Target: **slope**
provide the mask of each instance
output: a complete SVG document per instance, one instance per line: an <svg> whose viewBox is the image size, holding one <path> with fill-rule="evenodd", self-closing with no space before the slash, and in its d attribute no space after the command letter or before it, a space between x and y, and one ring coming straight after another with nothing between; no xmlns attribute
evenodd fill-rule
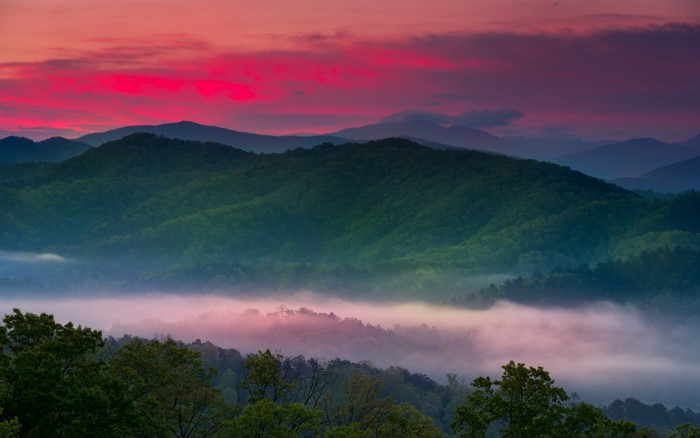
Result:
<svg viewBox="0 0 700 438"><path fill-rule="evenodd" d="M681 243L698 235L693 221L675 220L695 213L698 201L692 198L670 209L662 202L647 201L620 188L552 164L463 150L435 150L401 139L335 146L329 144L277 154L257 155L221 145L165 139L144 133L106 144L72 160L19 173L18 177L0 182L0 228L0 247L12 250L59 253L78 258L127 260L132 278L147 272L176 270L226 278L250 273L249 281L319 281L334 281L341 275L362 277L372 287L391 281L396 290L408 284L427 293L433 278L459 278L471 273L522 272L602 259L628 244Z"/></svg>
<svg viewBox="0 0 700 438"><path fill-rule="evenodd" d="M663 143L653 138L639 138L597 147L590 150L564 156L552 161L600 178L610 179L639 176L661 166L691 158L699 154L684 146Z"/></svg>
<svg viewBox="0 0 700 438"><path fill-rule="evenodd" d="M244 150L258 152L279 152L298 147L310 147L325 142L337 144L343 143L347 140L331 136L277 136L256 134L236 131L214 126L209 126L187 121L157 125L144 125L128 126L100 133L88 134L77 139L94 146L98 146L108 141L114 141L128 135L140 132L149 133L170 138L208 142L209 141L224 144Z"/></svg>
<svg viewBox="0 0 700 438"><path fill-rule="evenodd" d="M658 168L637 178L628 178L611 181L625 188L636 190L636 189L651 190L659 192L680 192L688 190L700 190L700 156L691 159L682 161Z"/></svg>
<svg viewBox="0 0 700 438"><path fill-rule="evenodd" d="M434 123L410 121L412 122L386 122L344 129L331 134L337 136L354 140L375 140L385 138L406 136L420 138L457 147L479 148L488 150L488 147L499 143L499 138L481 130L457 125L446 127Z"/></svg>
<svg viewBox="0 0 700 438"><path fill-rule="evenodd" d="M0 163L50 162L58 162L80 154L91 148L88 144L78 141L70 140L60 137L55 137L45 140L39 142L35 142L27 138L10 136L0 140Z"/></svg>

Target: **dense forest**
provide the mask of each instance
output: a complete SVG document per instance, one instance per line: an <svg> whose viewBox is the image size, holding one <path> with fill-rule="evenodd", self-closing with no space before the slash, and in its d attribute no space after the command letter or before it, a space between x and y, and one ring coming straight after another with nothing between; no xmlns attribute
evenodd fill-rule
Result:
<svg viewBox="0 0 700 438"><path fill-rule="evenodd" d="M424 375L395 367L381 370L368 363L353 363L339 359L325 361L301 356L287 357L267 350L243 356L240 352L199 341L186 345L169 339L151 340L128 337L103 339L101 333L91 328L57 323L51 315L24 313L17 309L0 324L0 437L87 437L134 436L215 437L219 436L264 437L326 436L331 437L398 437L483 436L487 433L505 436L630 437L696 437L700 432L700 415L678 408L668 410L662 405L648 406L634 399L618 400L602 409L580 401L557 386L546 370L512 362L504 365L502 378L478 377L468 386L455 375L448 376L448 385L440 385Z"/></svg>
<svg viewBox="0 0 700 438"><path fill-rule="evenodd" d="M625 303L632 302L649 311L681 315L694 315L700 307L700 251L686 246L676 246L644 251L637 255L589 265L585 264L568 268L558 267L545 274L539 272L527 277L522 276L507 280L498 286L494 285L480 290L478 294L467 294L449 300L450 304L480 307L492 305L496 300L505 300L527 304L548 305L570 305L603 300Z"/></svg>
<svg viewBox="0 0 700 438"><path fill-rule="evenodd" d="M416 298L441 301L473 291L473 277L491 274L521 276L537 271L556 275L577 270L581 266L617 269L641 254L679 246L695 252L700 244L700 194L692 193L668 199L649 199L561 166L467 150L433 150L399 138L338 146L327 144L275 154L256 154L217 144L168 139L148 134L133 134L57 164L4 165L0 181L0 245L6 251L57 254L73 262L54 267L56 276L46 280L5 269L0 275L8 289L56 289L69 282L71 291L96 281L115 289L166 287L174 289L281 290L304 288L372 298ZM692 283L681 288L697 288L697 279ZM506 295L507 284L498 294Z"/></svg>

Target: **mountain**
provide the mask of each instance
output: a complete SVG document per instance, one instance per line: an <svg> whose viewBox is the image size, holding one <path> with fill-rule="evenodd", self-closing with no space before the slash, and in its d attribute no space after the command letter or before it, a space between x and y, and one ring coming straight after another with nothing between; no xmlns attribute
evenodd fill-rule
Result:
<svg viewBox="0 0 700 438"><path fill-rule="evenodd" d="M486 150L500 143L500 139L484 131L459 125L454 125L447 127L434 123L426 122L411 121L409 122L385 122L340 130L329 135L356 140L374 140L393 137L400 137L405 136L419 138L456 147L474 148Z"/></svg>
<svg viewBox="0 0 700 438"><path fill-rule="evenodd" d="M618 251L698 239L699 228L696 220L700 196L669 202L651 202L623 189L557 165L461 149L434 150L400 138L337 146L328 144L276 154L254 154L219 144L169 139L148 134L136 134L103 145L62 163L21 170L16 177L0 180L0 248L15 251L58 254L84 262L70 269L112 269L124 278L178 283L193 278L247 287L253 284L274 288L309 287L404 293L410 291L435 300L445 288L463 289L471 275L504 272L525 272L615 257ZM101 270L97 278L108 278Z"/></svg>
<svg viewBox="0 0 700 438"><path fill-rule="evenodd" d="M685 147L698 152L700 155L700 134L697 135L685 141L676 143L674 144Z"/></svg>
<svg viewBox="0 0 700 438"><path fill-rule="evenodd" d="M91 148L90 145L79 141L70 140L60 137L54 137L39 142L35 142L27 138L22 137L10 136L0 140L0 163L48 162L58 162L80 154Z"/></svg>
<svg viewBox="0 0 700 438"><path fill-rule="evenodd" d="M692 158L700 154L684 146L664 143L652 138L638 138L616 143L603 145L589 150L564 156L553 160L559 164L565 165L593 176L605 179L615 179L627 177L635 177L651 171L661 166Z"/></svg>
<svg viewBox="0 0 700 438"><path fill-rule="evenodd" d="M140 132L149 133L170 138L208 142L215 142L235 147L243 150L264 153L279 152L300 147L311 147L325 142L335 144L346 143L346 139L328 135L312 136L281 136L263 135L232 130L214 126L209 126L187 121L157 125L144 125L128 126L100 133L88 134L76 139L94 146L98 146L106 142L117 140L125 136Z"/></svg>
<svg viewBox="0 0 700 438"><path fill-rule="evenodd" d="M380 123L345 129L329 134L360 141L375 140L393 137L410 139L426 146L440 148L447 146L478 150L524 158L547 159L567 153L576 152L600 145L595 142L585 142L580 140L527 138L523 137L512 137L500 138L482 130L459 125L445 126L429 121L408 120L410 121L384 121Z"/></svg>
<svg viewBox="0 0 700 438"><path fill-rule="evenodd" d="M507 154L519 157L537 159L550 161L561 156L580 152L610 143L609 141L586 141L578 139L543 137L500 137L505 144L500 148Z"/></svg>
<svg viewBox="0 0 700 438"><path fill-rule="evenodd" d="M651 190L659 192L680 192L688 190L700 190L700 156L658 168L637 178L625 178L614 180L612 182L626 188L633 190L639 189L646 190Z"/></svg>

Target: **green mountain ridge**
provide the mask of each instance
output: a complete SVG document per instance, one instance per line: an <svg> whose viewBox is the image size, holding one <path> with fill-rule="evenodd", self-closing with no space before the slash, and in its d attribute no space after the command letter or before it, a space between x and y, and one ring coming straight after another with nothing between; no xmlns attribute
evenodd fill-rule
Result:
<svg viewBox="0 0 700 438"><path fill-rule="evenodd" d="M82 153L91 148L90 145L76 140L70 140L60 137L53 137L42 141L36 142L24 137L12 136L0 139L0 163L6 163L11 164L31 162L59 162Z"/></svg>
<svg viewBox="0 0 700 438"><path fill-rule="evenodd" d="M91 150L65 162L25 168L0 181L0 249L20 251L52 252L76 258L100 259L107 264L123 259L132 278L163 278L198 267L205 272L215 266L216 278L235 283L257 283L266 278L271 287L333 285L341 275L360 276L364 287L414 290L423 296L446 282L459 289L469 275L510 272L521 273L593 262L656 247L696 243L700 230L696 220L700 197L691 195L672 201L648 201L618 187L553 164L464 150L434 150L399 138L338 146L327 144L275 154L256 154L217 144L169 139L148 134L135 134Z"/></svg>

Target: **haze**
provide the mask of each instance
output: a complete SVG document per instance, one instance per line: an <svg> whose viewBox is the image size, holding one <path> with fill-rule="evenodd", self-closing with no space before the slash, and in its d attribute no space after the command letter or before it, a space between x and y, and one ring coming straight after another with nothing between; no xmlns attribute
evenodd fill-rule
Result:
<svg viewBox="0 0 700 438"><path fill-rule="evenodd" d="M144 337L167 336L188 342L199 338L246 353L268 348L286 354L331 359L338 357L355 361L367 360L380 367L401 366L445 383L445 373L455 373L469 381L477 375L499 376L500 366L512 359L533 366L544 366L567 391L576 392L584 400L597 403L608 403L616 398L634 397L647 402L698 409L696 388L700 385L700 342L692 332L698 328L681 326L668 321L653 321L632 307L598 303L576 309L531 307L502 302L487 310L455 309L419 303L380 303L343 301L306 292L284 297L248 300L211 295L177 295L151 294L121 297L36 299L12 298L3 300L0 311L7 314L15 306L25 311L53 313L60 322L70 321L104 330L106 334L118 337L125 333Z"/></svg>

